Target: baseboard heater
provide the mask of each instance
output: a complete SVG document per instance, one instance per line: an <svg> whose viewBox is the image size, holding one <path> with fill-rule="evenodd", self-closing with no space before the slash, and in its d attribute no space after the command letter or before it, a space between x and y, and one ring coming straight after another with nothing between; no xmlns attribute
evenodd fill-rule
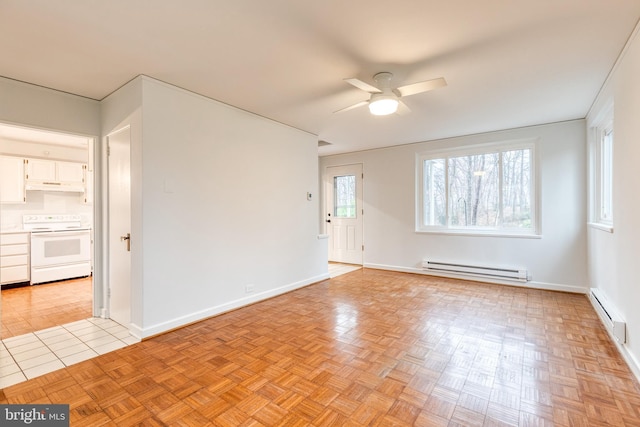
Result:
<svg viewBox="0 0 640 427"><path fill-rule="evenodd" d="M486 266L470 265L458 263L441 262L437 261L423 260L422 265L424 270L435 272L459 274L468 275L486 278L503 279L525 282L528 280L528 273L526 269L518 268L492 267Z"/></svg>
<svg viewBox="0 0 640 427"><path fill-rule="evenodd" d="M597 288L591 288L590 293L590 299L595 309L605 326L620 343L626 343L626 323L613 307L611 303L607 299L603 292Z"/></svg>

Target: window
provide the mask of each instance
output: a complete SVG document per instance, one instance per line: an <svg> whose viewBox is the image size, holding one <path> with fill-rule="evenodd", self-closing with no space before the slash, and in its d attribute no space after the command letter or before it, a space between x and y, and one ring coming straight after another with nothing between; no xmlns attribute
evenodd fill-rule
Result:
<svg viewBox="0 0 640 427"><path fill-rule="evenodd" d="M339 218L356 218L356 177L353 175L348 175L344 176L334 176L334 217Z"/></svg>
<svg viewBox="0 0 640 427"><path fill-rule="evenodd" d="M592 174L593 178L592 215L592 221L593 225L598 226L608 231L612 231L613 219L613 200L612 196L613 186L613 142L614 138L613 127L613 121L610 117L602 127L596 127L596 141L593 153Z"/></svg>
<svg viewBox="0 0 640 427"><path fill-rule="evenodd" d="M534 182L534 143L514 145L498 145L484 146L473 151L454 151L420 155L418 164L419 188L418 194L417 231L445 231L487 234L536 234Z"/></svg>
<svg viewBox="0 0 640 427"><path fill-rule="evenodd" d="M600 162L601 167L600 192L601 196L599 206L600 210L599 215L600 222L612 223L612 179L613 135L613 129L607 128L602 133L601 140L600 153L601 157Z"/></svg>

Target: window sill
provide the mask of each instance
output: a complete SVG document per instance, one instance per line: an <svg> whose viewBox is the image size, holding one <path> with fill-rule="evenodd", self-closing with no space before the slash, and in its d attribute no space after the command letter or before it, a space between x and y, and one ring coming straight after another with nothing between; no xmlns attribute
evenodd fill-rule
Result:
<svg viewBox="0 0 640 427"><path fill-rule="evenodd" d="M613 233L614 230L612 225L610 225L599 223L588 223L588 226L592 228L610 233Z"/></svg>
<svg viewBox="0 0 640 427"><path fill-rule="evenodd" d="M416 233L421 234L434 234L443 235L460 236L483 237L495 237L510 238L533 239L542 239L542 234L524 233L516 233L502 232L493 230L481 231L456 230L450 229L439 229L437 230L416 230Z"/></svg>

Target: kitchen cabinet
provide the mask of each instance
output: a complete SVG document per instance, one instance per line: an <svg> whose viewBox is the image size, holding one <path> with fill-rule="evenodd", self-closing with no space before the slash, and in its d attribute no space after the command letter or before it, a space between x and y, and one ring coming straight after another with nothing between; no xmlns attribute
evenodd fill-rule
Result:
<svg viewBox="0 0 640 427"><path fill-rule="evenodd" d="M61 191L66 191L85 192L85 176L86 164L73 162L42 159L26 159L26 190Z"/></svg>
<svg viewBox="0 0 640 427"><path fill-rule="evenodd" d="M15 233L2 233L0 236L0 285L15 283L30 282L30 233L26 232L17 232Z"/></svg>
<svg viewBox="0 0 640 427"><path fill-rule="evenodd" d="M26 203L25 190L25 163L24 159L20 157L0 156L0 203Z"/></svg>
<svg viewBox="0 0 640 427"><path fill-rule="evenodd" d="M84 173L85 165L81 163L58 161L39 159L27 159L27 181L52 182L56 182L74 184L82 184L84 181Z"/></svg>
<svg viewBox="0 0 640 427"><path fill-rule="evenodd" d="M56 174L57 180L63 183L78 184L84 184L85 168L87 166L81 163L65 162L58 161L56 164Z"/></svg>
<svg viewBox="0 0 640 427"><path fill-rule="evenodd" d="M52 182L56 181L56 162L50 160L28 159L27 162L27 180L31 181L35 181Z"/></svg>

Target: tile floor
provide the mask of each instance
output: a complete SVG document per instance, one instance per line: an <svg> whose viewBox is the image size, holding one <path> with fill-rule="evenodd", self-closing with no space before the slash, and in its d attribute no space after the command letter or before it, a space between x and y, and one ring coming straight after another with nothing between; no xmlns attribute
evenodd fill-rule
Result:
<svg viewBox="0 0 640 427"><path fill-rule="evenodd" d="M0 343L0 389L10 386L115 350L140 341L131 335L126 328L111 320L99 318L90 318L38 331L4 339Z"/></svg>

